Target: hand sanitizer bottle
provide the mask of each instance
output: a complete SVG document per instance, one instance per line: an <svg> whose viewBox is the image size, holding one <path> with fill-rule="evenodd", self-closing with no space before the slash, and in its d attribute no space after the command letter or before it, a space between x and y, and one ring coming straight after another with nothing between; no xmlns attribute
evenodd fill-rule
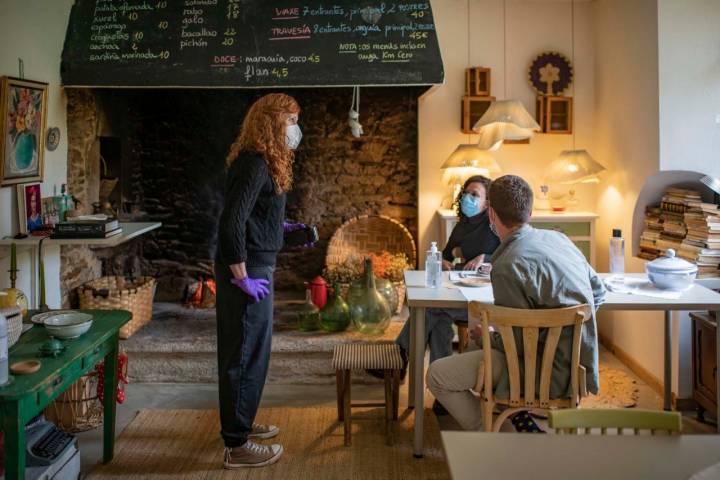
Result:
<svg viewBox="0 0 720 480"><path fill-rule="evenodd" d="M610 240L609 249L609 270L611 274L613 274L615 280L622 280L624 272L624 240L620 229L613 229L613 235Z"/></svg>
<svg viewBox="0 0 720 480"><path fill-rule="evenodd" d="M431 249L426 253L425 272L425 283L427 288L439 288L440 286L442 275L441 271L442 269L442 263L440 253L438 250L436 241L431 243Z"/></svg>

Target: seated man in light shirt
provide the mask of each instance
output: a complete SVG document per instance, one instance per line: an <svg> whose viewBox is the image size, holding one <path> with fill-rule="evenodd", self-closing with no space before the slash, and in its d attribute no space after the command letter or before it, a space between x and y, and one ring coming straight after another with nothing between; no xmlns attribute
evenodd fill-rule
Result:
<svg viewBox="0 0 720 480"><path fill-rule="evenodd" d="M527 309L557 308L586 304L592 308L593 318L584 324L581 342L580 364L585 367L587 388L592 393L597 393L599 388L598 365L598 350L595 311L602 302L605 292L603 284L584 256L564 234L555 231L535 229L528 224L531 215L533 200L532 190L525 180L515 175L506 175L492 182L489 193L489 220L502 242L492 257L491 281L496 306ZM465 430L480 430L483 424L480 405L470 390L476 385L478 367L484 357L482 349L436 360L430 365L427 375L427 383L434 396L460 424ZM571 393L570 368L572 345L572 328L565 327L561 335L553 365L550 393L552 398L570 397ZM509 398L509 378L501 339L493 334L492 339L493 369L492 373L496 396ZM526 412L522 412L511 419L518 431L542 432ZM470 335L479 343L481 338L478 326ZM518 351L522 355L522 336L516 335ZM547 331L540 334L540 342L544 343Z"/></svg>

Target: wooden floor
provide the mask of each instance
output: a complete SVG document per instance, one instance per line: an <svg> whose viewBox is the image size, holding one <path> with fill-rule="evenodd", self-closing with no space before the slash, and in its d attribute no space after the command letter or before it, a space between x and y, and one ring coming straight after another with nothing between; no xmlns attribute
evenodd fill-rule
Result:
<svg viewBox="0 0 720 480"><path fill-rule="evenodd" d="M118 406L117 430L118 434L133 420L139 410L146 409L217 409L217 386L212 384L145 383L127 385L126 403ZM330 385L266 385L262 402L265 407L281 406L286 407L321 406L332 407L335 403L335 387ZM639 393L637 408L662 409L662 399L660 395L632 373L629 369L608 351L601 348L600 356L601 364L628 372L636 380ZM87 472L100 461L102 454L102 428L79 434L83 472ZM359 400L376 400L382 398L382 388L378 385L353 385L353 397ZM685 433L715 433L714 425L697 423L693 412L685 412L683 427ZM439 419L440 429L459 429L458 424L446 416ZM407 397L407 381L401 388L401 411L405 408ZM427 406L431 406L432 396L428 393L426 397Z"/></svg>

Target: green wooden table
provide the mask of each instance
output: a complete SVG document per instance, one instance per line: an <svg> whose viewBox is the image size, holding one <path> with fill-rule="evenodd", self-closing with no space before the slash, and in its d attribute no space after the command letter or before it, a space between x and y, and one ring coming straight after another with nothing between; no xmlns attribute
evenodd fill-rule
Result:
<svg viewBox="0 0 720 480"><path fill-rule="evenodd" d="M24 479L26 456L26 444L25 425L79 378L94 369L96 364L105 359L104 380L104 429L103 462L108 463L113 459L116 405L118 337L119 329L131 319L130 312L119 310L82 310L94 316L94 321L90 330L78 339L62 341L66 348L57 358L40 357L39 349L49 338L45 328L37 325L22 336L9 352L9 363L36 358L41 359L42 365L39 371L31 375L13 376L10 384L0 388L0 428L5 434L5 479Z"/></svg>

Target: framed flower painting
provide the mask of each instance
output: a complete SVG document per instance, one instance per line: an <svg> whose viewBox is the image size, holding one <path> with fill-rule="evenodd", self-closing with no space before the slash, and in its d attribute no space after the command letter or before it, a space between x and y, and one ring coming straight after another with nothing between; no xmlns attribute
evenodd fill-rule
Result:
<svg viewBox="0 0 720 480"><path fill-rule="evenodd" d="M47 83L30 81L9 77L2 77L1 81L0 130L0 186L4 186L37 181L42 181L43 172L44 138L47 104Z"/></svg>

